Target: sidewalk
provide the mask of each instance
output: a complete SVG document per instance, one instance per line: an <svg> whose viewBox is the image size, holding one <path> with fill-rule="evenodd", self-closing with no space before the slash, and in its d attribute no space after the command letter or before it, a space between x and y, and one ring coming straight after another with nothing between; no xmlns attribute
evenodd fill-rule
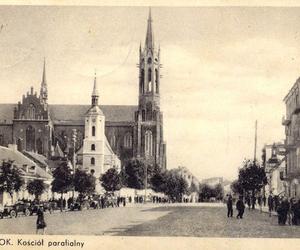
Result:
<svg viewBox="0 0 300 250"><path fill-rule="evenodd" d="M269 210L268 206L263 206L262 208L262 212L265 213L269 214ZM276 211L272 211L271 214L273 216L277 216L278 215ZM260 207L259 206L255 206L255 209L259 211L260 211Z"/></svg>

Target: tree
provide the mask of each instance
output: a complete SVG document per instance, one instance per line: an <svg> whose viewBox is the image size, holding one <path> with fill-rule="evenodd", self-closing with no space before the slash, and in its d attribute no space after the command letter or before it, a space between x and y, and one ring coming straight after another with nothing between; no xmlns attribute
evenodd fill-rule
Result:
<svg viewBox="0 0 300 250"><path fill-rule="evenodd" d="M30 194L34 195L36 200L38 200L40 195L45 191L46 187L43 180L38 179L34 179L36 180L33 180L28 183L26 188Z"/></svg>
<svg viewBox="0 0 300 250"><path fill-rule="evenodd" d="M241 185L242 189L246 191L251 191L253 195L256 191L260 191L262 187L266 185L267 183L267 179L264 168L259 165L256 161L247 160L243 163L243 167L239 170L239 175L238 179L239 185Z"/></svg>
<svg viewBox="0 0 300 250"><path fill-rule="evenodd" d="M199 192L198 191L198 189L195 183L193 182L191 182L191 186L189 188L189 193Z"/></svg>
<svg viewBox="0 0 300 250"><path fill-rule="evenodd" d="M141 189L143 189L145 184L145 172L147 167L147 180L150 180L154 170L153 166L150 165L140 159L132 158L134 159L131 159L126 162L121 174L122 178L122 181L124 185L130 188Z"/></svg>
<svg viewBox="0 0 300 250"><path fill-rule="evenodd" d="M160 171L162 170L158 167L160 166L156 166L154 170L154 174L151 176L150 181L152 189L156 192L165 192L166 188L166 180L167 176L166 175L166 171Z"/></svg>
<svg viewBox="0 0 300 250"><path fill-rule="evenodd" d="M241 195L243 195L243 188L241 184L238 180L236 180L232 182L230 186L233 193Z"/></svg>
<svg viewBox="0 0 300 250"><path fill-rule="evenodd" d="M63 194L68 192L68 191L72 190L73 186L73 176L71 172L71 170L66 161L63 161L53 172L53 178L54 178L52 182L52 192L56 192L61 194L61 212L63 208Z"/></svg>
<svg viewBox="0 0 300 250"><path fill-rule="evenodd" d="M214 188L213 188L210 186L206 184L202 184L202 186L201 184L199 188L200 190L199 195L202 201L208 200L212 197L215 197L215 192Z"/></svg>
<svg viewBox="0 0 300 250"><path fill-rule="evenodd" d="M188 192L188 185L184 178L178 175L176 172L172 171L168 171L166 177L165 190L165 194L168 195L173 202L178 201L178 202L182 201L182 196Z"/></svg>
<svg viewBox="0 0 300 250"><path fill-rule="evenodd" d="M75 191L79 192L81 197L85 197L84 196L93 194L95 191L96 182L96 178L91 174L89 174L85 171L77 169L75 173L74 179L74 183Z"/></svg>
<svg viewBox="0 0 300 250"><path fill-rule="evenodd" d="M224 195L224 189L223 187L220 183L218 184L214 187L214 194L217 200L222 200Z"/></svg>
<svg viewBox="0 0 300 250"><path fill-rule="evenodd" d="M113 192L117 190L120 190L122 186L121 179L120 175L115 168L109 168L105 173L101 175L100 180L102 186L106 191Z"/></svg>
<svg viewBox="0 0 300 250"><path fill-rule="evenodd" d="M3 161L2 164L0 171L0 191L1 193L6 192L10 194L11 198L13 197L13 193L16 192L20 191L21 188L24 183L19 170L16 166L13 165L13 161Z"/></svg>

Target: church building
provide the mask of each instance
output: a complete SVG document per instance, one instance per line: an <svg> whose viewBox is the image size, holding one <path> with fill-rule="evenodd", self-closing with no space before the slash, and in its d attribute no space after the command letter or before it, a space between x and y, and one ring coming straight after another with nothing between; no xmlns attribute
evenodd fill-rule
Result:
<svg viewBox="0 0 300 250"><path fill-rule="evenodd" d="M166 169L166 145L163 138L163 115L160 109L160 48L155 45L153 33L151 11L149 11L145 43L144 47L140 46L139 51L139 74L137 78L139 93L138 105L99 105L99 95L97 87L97 82L95 76L92 98L92 105L61 105L48 103L48 85L46 77L46 65L44 60L43 72L39 96L32 87L17 104L0 104L0 145L16 144L19 151L35 152L50 158L58 146L71 159L74 151L79 155L77 164L87 166L91 169L100 162L104 169L109 155L117 155L122 164L133 157L144 160L151 165L159 165L162 169ZM72 141L73 136L76 130L76 141Z"/></svg>

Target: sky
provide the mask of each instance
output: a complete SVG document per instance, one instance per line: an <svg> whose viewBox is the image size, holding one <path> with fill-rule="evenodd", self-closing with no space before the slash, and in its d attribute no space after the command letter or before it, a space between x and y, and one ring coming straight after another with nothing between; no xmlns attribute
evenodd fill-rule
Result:
<svg viewBox="0 0 300 250"><path fill-rule="evenodd" d="M254 123L258 120L258 135L257 158L261 157L261 150L264 144L284 140L284 128L281 124L282 117L285 113L284 97L300 75L300 8L268 7L152 7L152 13L155 45L161 47L162 78L161 83L161 109L164 115L164 134L167 145L167 156L168 168L185 166L200 179L218 176L222 176L228 179L235 179L244 158L253 158L254 150ZM95 69L97 73L101 104L113 104L136 105L138 101L138 55L140 42L144 45L146 32L148 11L148 7L106 7L0 6L0 103L17 103L32 85L38 92L42 75L43 58L45 57L50 104L89 104Z"/></svg>

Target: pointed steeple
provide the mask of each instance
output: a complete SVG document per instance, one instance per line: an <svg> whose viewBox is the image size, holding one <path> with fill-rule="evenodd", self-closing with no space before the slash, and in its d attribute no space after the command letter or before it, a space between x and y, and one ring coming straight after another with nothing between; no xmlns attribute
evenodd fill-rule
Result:
<svg viewBox="0 0 300 250"><path fill-rule="evenodd" d="M92 106L98 106L98 102L99 94L97 86L97 79L96 72L95 70L94 83L92 95Z"/></svg>
<svg viewBox="0 0 300 250"><path fill-rule="evenodd" d="M46 103L47 103L48 93L47 87L46 72L46 62L44 57L43 72L41 85L40 94L40 99L41 99Z"/></svg>
<svg viewBox="0 0 300 250"><path fill-rule="evenodd" d="M147 29L145 44L145 47L148 49L153 49L154 47L154 37L152 27L152 23L151 8L149 8L148 22Z"/></svg>

